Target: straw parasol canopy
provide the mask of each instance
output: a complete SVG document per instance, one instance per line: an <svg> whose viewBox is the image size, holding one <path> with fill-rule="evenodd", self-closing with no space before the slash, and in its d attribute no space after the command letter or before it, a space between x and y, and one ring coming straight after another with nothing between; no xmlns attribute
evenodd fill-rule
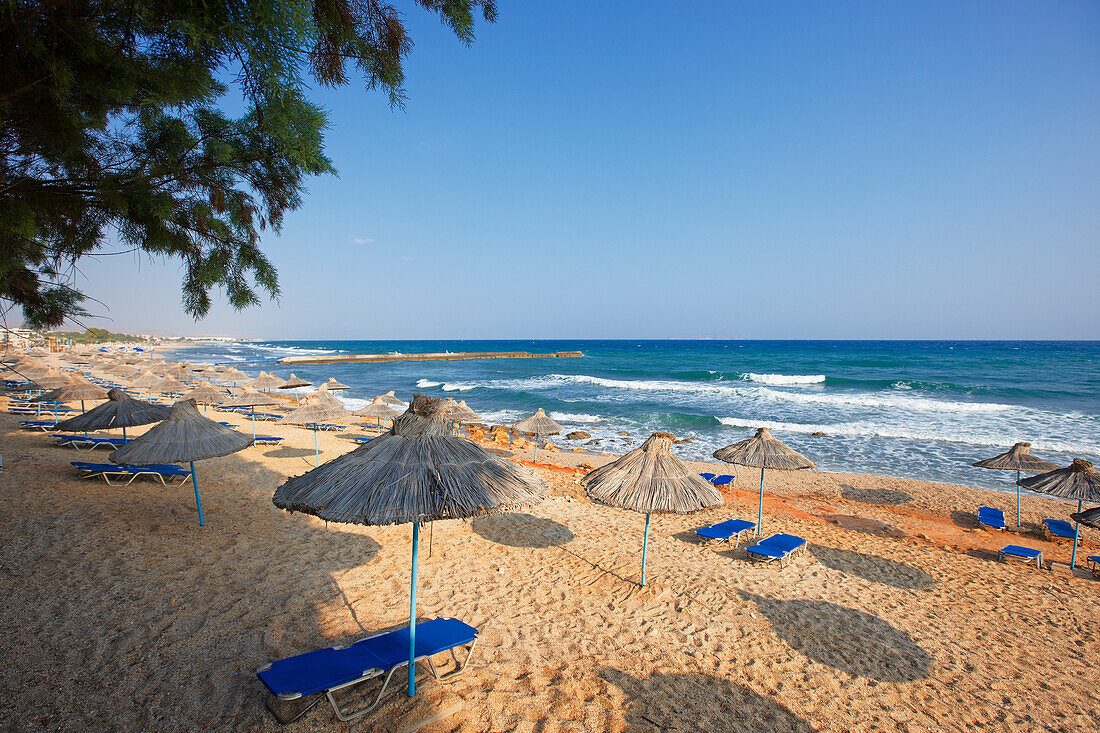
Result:
<svg viewBox="0 0 1100 733"><path fill-rule="evenodd" d="M188 385L171 376L167 376L156 385L154 389L162 394L172 394L181 393L189 389Z"/></svg>
<svg viewBox="0 0 1100 733"><path fill-rule="evenodd" d="M191 399L200 404L219 404L229 399L229 397L223 389L218 389L208 382L201 382L198 386L182 395L182 399Z"/></svg>
<svg viewBox="0 0 1100 733"><path fill-rule="evenodd" d="M516 423L515 428L522 432L535 435L534 448L534 460L537 460L538 435L552 435L560 433L563 429L561 425L557 423L546 414L543 408L538 408L536 412L531 416L522 421Z"/></svg>
<svg viewBox="0 0 1100 733"><path fill-rule="evenodd" d="M307 513L329 521L370 525L413 524L410 608L410 651L408 693L415 694L416 585L420 522L447 519L463 519L506 511L542 500L549 489L545 481L522 468L493 456L467 440L449 435L440 400L417 395L389 432L303 475L290 479L275 491L272 502L282 509Z"/></svg>
<svg viewBox="0 0 1100 733"><path fill-rule="evenodd" d="M971 466L991 469L1012 470L1031 472L1043 472L1058 469L1058 465L1034 456L1030 452L1031 443L1026 442L1018 442L1007 451L991 458L974 462Z"/></svg>
<svg viewBox="0 0 1100 733"><path fill-rule="evenodd" d="M991 458L974 462L972 466L981 468L1005 470L1015 470L1017 474L1017 527L1021 521L1020 492L1019 480L1021 472L1036 473L1059 469L1058 465L1039 458L1030 453L1030 442L1018 442L1007 451Z"/></svg>
<svg viewBox="0 0 1100 733"><path fill-rule="evenodd" d="M290 377L281 385L277 389L290 389L311 386L312 383L298 377L293 373L291 373Z"/></svg>
<svg viewBox="0 0 1100 733"><path fill-rule="evenodd" d="M762 527L762 509L764 494L764 475L766 469L796 470L816 467L816 463L772 437L768 428L764 427L758 429L754 437L730 445L713 452L713 457L728 463L761 469L761 476L756 533L760 535Z"/></svg>
<svg viewBox="0 0 1100 733"><path fill-rule="evenodd" d="M224 402L223 407L246 407L267 406L279 404L279 400L259 392L252 388L246 387L242 393Z"/></svg>
<svg viewBox="0 0 1100 733"><path fill-rule="evenodd" d="M65 385L30 400L34 402L56 401L61 402L75 400L80 400L83 404L84 400L103 400L108 398L108 391L80 377L74 375L71 381Z"/></svg>
<svg viewBox="0 0 1100 733"><path fill-rule="evenodd" d="M223 403L221 407L250 407L253 441L256 436L255 423L255 407L260 406L267 406L279 404L279 400L257 391L249 387L245 387L243 392L235 397Z"/></svg>
<svg viewBox="0 0 1100 733"><path fill-rule="evenodd" d="M522 421L516 423L515 428L521 432L538 435L551 435L560 433L563 428L546 414L543 408L538 408L536 412L531 416Z"/></svg>
<svg viewBox="0 0 1100 733"><path fill-rule="evenodd" d="M32 376L33 381L43 389L52 390L68 385L71 381L71 377L54 368L50 367L45 372L40 375Z"/></svg>
<svg viewBox="0 0 1100 733"><path fill-rule="evenodd" d="M482 418L468 406L464 400L458 403L458 407L455 415L451 415L453 419L459 422L469 422L481 420Z"/></svg>
<svg viewBox="0 0 1100 733"><path fill-rule="evenodd" d="M127 427L144 425L161 421L167 418L170 412L169 407L153 404L132 398L120 389L112 389L107 392L108 401L90 410L82 415L71 418L56 425L57 430L76 432L116 428L122 428L124 436Z"/></svg>
<svg viewBox="0 0 1100 733"><path fill-rule="evenodd" d="M334 405L324 399L328 392L320 390L308 398L298 407L287 415L279 419L277 423L307 426L311 427L315 435L315 464L319 466L319 448L317 438L317 434L320 424L335 422L346 422L356 417L341 405ZM335 398L329 398L336 402Z"/></svg>
<svg viewBox="0 0 1100 733"><path fill-rule="evenodd" d="M335 378L331 377L321 386L330 391L336 391L349 389L350 387L337 381Z"/></svg>
<svg viewBox="0 0 1100 733"><path fill-rule="evenodd" d="M148 390L156 387L164 380L151 371L145 370L137 378L132 381L129 386L135 389Z"/></svg>
<svg viewBox="0 0 1100 733"><path fill-rule="evenodd" d="M1073 459L1072 465L1018 481L1019 485L1029 490L1047 494L1061 498L1078 501L1077 514L1082 513L1083 502L1100 503L1100 472L1096 471L1092 463L1083 459ZM1075 530L1073 550L1071 558L1071 568L1075 567L1075 561L1079 535L1079 525Z"/></svg>
<svg viewBox="0 0 1100 733"><path fill-rule="evenodd" d="M402 413L384 403L382 396L378 396L373 399L371 403L352 414L362 417L369 417L379 419L387 419L396 417Z"/></svg>
<svg viewBox="0 0 1100 733"><path fill-rule="evenodd" d="M1100 529L1100 507L1096 507L1080 512L1070 514L1070 518L1076 522L1095 529Z"/></svg>
<svg viewBox="0 0 1100 733"><path fill-rule="evenodd" d="M231 454L250 446L253 440L247 436L200 415L194 400L184 400L173 405L167 418L162 422L110 455L110 460L117 464L148 465L186 462L190 464L200 525L204 524L194 461Z"/></svg>
<svg viewBox="0 0 1100 733"><path fill-rule="evenodd" d="M220 381L227 382L234 384L248 380L248 376L246 374L235 367L231 367L219 376Z"/></svg>
<svg viewBox="0 0 1100 733"><path fill-rule="evenodd" d="M321 385L310 397L310 398L333 407L345 409L344 403L330 393L325 385Z"/></svg>
<svg viewBox="0 0 1100 733"><path fill-rule="evenodd" d="M650 515L655 512L671 512L685 514L720 505L724 502L718 490L670 452L676 436L665 432L655 432L638 448L624 455L615 461L591 472L581 480L587 494L593 501L646 514L642 554L641 586L645 586L645 570L650 520Z"/></svg>
<svg viewBox="0 0 1100 733"><path fill-rule="evenodd" d="M284 384L284 380L279 377L269 373L261 371L260 375L245 384L246 386L260 390L279 388Z"/></svg>
<svg viewBox="0 0 1100 733"><path fill-rule="evenodd" d="M405 406L404 402L395 396L395 391L391 390L384 394L379 396L384 404L396 406Z"/></svg>

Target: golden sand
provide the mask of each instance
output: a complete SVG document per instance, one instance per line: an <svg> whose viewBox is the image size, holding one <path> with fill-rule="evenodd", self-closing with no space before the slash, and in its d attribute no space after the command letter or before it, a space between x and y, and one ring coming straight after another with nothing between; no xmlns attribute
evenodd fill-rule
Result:
<svg viewBox="0 0 1100 733"><path fill-rule="evenodd" d="M376 712L353 724L341 724L324 704L285 729L268 715L254 669L272 660L407 624L411 528L337 526L275 509L270 496L282 481L313 466L313 433L265 423L260 431L288 436L282 447L259 447L198 464L207 527L199 528L190 485L166 488L143 480L123 488L77 479L69 460L106 460L108 451L80 452L53 446L46 435L20 431L7 413L0 416L4 463L0 476L3 596L0 635L1 720L14 729L242 730L611 731L633 730L784 731L1096 730L1100 709L1094 666L1100 657L1100 583L1067 572L1068 545L1047 543L1036 534L1041 517L1066 518L1069 503L1025 497L1023 532L1002 534L978 529L972 515L979 503L1014 511L1014 495L902 479L819 472L769 472L764 530L796 534L810 541L809 553L783 569L749 563L743 550L697 543L693 528L734 517L755 520L758 472L740 468L724 507L689 516L654 515L646 587L637 587L643 517L583 501L572 464L610 459L563 452L548 458L565 466L540 468L555 486L553 496L529 512L425 527L420 566L419 617L456 616L483 631L470 670L449 686L426 680L412 701L398 688ZM996 562L996 549L1010 542L1041 548L1049 564L1044 569ZM344 435L322 433L323 460L355 447ZM1078 557L1097 553L1097 536L1090 532ZM218 412L217 418L247 425L243 417ZM347 705L368 698L351 692Z"/></svg>

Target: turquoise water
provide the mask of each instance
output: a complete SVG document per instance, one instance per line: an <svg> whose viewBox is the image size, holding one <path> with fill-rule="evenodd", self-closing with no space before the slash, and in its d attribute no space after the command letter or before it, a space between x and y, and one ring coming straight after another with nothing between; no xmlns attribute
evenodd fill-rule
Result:
<svg viewBox="0 0 1100 733"><path fill-rule="evenodd" d="M694 442L676 447L681 458L708 458L713 450L751 435L755 427L768 426L779 439L814 459L822 469L911 477L1014 491L1008 473L971 468L969 462L996 454L1020 439L1031 441L1035 453L1063 465L1075 456L1100 461L1100 342L592 341L273 341L200 346L186 351L188 360L257 364L242 370L257 374L260 367L286 377L293 369L272 364L277 357L306 354L471 351L583 351L584 358L349 364L292 367L299 376L318 383L332 376L353 388L342 395L355 408L374 395L392 389L405 400L415 392L464 399L488 421L510 422L543 407L568 430L585 430L602 441L595 449L625 453L655 430L668 430Z"/></svg>

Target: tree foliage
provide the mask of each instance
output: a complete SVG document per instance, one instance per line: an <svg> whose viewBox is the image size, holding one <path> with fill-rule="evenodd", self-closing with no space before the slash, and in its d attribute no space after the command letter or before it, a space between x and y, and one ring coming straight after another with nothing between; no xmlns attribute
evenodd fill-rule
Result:
<svg viewBox="0 0 1100 733"><path fill-rule="evenodd" d="M81 257L101 253L112 236L130 250L181 260L185 311L199 318L209 311L212 289L221 287L232 306L242 308L279 293L276 272L259 247L262 230L278 231L286 213L300 207L305 178L335 171L323 148L326 114L305 96L310 79L324 86L348 85L353 74L387 95L391 105L403 105L403 63L412 46L400 11L387 0L58 0L48 1L0 0L0 255L0 300L19 308L32 326L52 326L84 313L85 296L75 287L72 273ZM490 23L495 19L495 0L407 0L439 16L464 44L472 42L477 14ZM244 111L235 117L222 110L226 94L238 90Z"/></svg>

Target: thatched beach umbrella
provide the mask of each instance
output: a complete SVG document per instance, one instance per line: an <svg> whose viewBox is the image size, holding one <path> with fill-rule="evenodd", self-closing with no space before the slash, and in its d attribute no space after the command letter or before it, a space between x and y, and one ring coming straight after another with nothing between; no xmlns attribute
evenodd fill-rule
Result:
<svg viewBox="0 0 1100 733"><path fill-rule="evenodd" d="M361 417L375 418L377 427L381 428L381 420L394 418L401 414L399 411L384 403L381 395L374 398L371 403L352 414Z"/></svg>
<svg viewBox="0 0 1100 733"><path fill-rule="evenodd" d="M279 388L284 384L285 380L275 375L261 371L260 375L254 379L246 383L246 386L259 390L267 391L268 389Z"/></svg>
<svg viewBox="0 0 1100 733"><path fill-rule="evenodd" d="M103 400L108 398L108 391L80 377L75 375L69 383L37 397L30 401L35 402L61 402L77 400L81 401L81 411L83 415L85 408L85 400Z"/></svg>
<svg viewBox="0 0 1100 733"><path fill-rule="evenodd" d="M144 425L162 421L168 417L170 410L167 406L153 404L132 398L120 389L110 389L107 394L109 400L79 416L63 421L56 426L58 430L75 432L117 428L121 428L125 439L127 427Z"/></svg>
<svg viewBox="0 0 1100 733"><path fill-rule="evenodd" d="M316 465L320 466L319 459L318 432L320 424L336 421L347 421L355 416L342 407L335 406L325 402L319 395L313 395L308 398L298 407L287 415L279 419L277 423L312 427L315 437L315 449Z"/></svg>
<svg viewBox="0 0 1100 733"><path fill-rule="evenodd" d="M645 585L645 571L651 513L656 512L685 514L720 505L724 502L721 495L715 487L670 452L675 436L669 433L659 432L653 434L640 447L624 455L615 461L591 472L581 480L589 498L602 504L644 513L646 517L642 553L641 586Z"/></svg>
<svg viewBox="0 0 1100 733"><path fill-rule="evenodd" d="M385 404L395 406L405 406L404 402L395 396L395 391L391 390L384 394L379 396Z"/></svg>
<svg viewBox="0 0 1100 733"><path fill-rule="evenodd" d="M1100 503L1100 473L1095 470L1091 462L1081 459L1074 459L1070 466L1020 480L1019 485L1029 490L1047 494L1061 498L1078 501L1077 512L1082 513L1083 502ZM1071 558L1071 570L1075 565L1075 561L1079 536L1079 522L1075 527L1073 550Z"/></svg>
<svg viewBox="0 0 1100 733"><path fill-rule="evenodd" d="M1017 500L1017 527L1021 521L1021 494L1019 482L1021 472L1035 473L1051 471L1060 468L1057 464L1038 458L1030 453L1030 442L1018 442L1007 451L991 458L978 461L970 464L975 467L1004 470L1015 470L1017 474L1016 482Z"/></svg>
<svg viewBox="0 0 1100 733"><path fill-rule="evenodd" d="M208 404L221 404L230 398L224 390L216 388L209 382L204 381L194 388L187 392L181 395L181 399L190 399L204 406L204 415Z"/></svg>
<svg viewBox="0 0 1100 733"><path fill-rule="evenodd" d="M349 386L341 383L331 376L322 386L325 389L331 392L350 389Z"/></svg>
<svg viewBox="0 0 1100 733"><path fill-rule="evenodd" d="M761 534L762 512L764 493L764 469L796 470L816 467L816 463L772 437L768 428L759 428L753 437L720 449L712 453L713 457L728 463L761 469L761 476L756 535Z"/></svg>
<svg viewBox="0 0 1100 733"><path fill-rule="evenodd" d="M536 412L531 416L522 421L516 423L515 428L523 433L535 434L534 447L534 456L533 460L537 460L537 443L539 435L552 435L560 433L563 428L546 414L543 408L538 408Z"/></svg>
<svg viewBox="0 0 1100 733"><path fill-rule="evenodd" d="M194 461L231 454L248 447L254 442L247 436L200 415L195 402L191 400L184 400L173 405L167 418L162 422L110 455L110 460L116 464L145 465L180 463L189 462L200 525L204 525L201 503Z"/></svg>
<svg viewBox="0 0 1100 733"><path fill-rule="evenodd" d="M1076 522L1082 524L1091 528L1100 530L1100 507L1094 507L1094 508L1080 512L1070 514L1070 518Z"/></svg>
<svg viewBox="0 0 1100 733"><path fill-rule="evenodd" d="M371 525L412 524L412 542L408 694L415 694L416 588L420 523L436 520L463 519L507 511L542 500L549 488L544 480L517 466L491 455L469 441L448 435L440 401L416 394L406 413L395 420L393 428L382 436L303 475L290 479L276 490L272 501L280 508L308 513L328 521Z"/></svg>
<svg viewBox="0 0 1100 733"><path fill-rule="evenodd" d="M155 390L165 395L180 394L188 390L190 386L171 376L167 376L154 387Z"/></svg>
<svg viewBox="0 0 1100 733"><path fill-rule="evenodd" d="M290 376L278 389L283 390L296 389L311 386L312 383L298 377L292 372ZM297 391L293 394L295 395L296 405L299 401L299 395Z"/></svg>
<svg viewBox="0 0 1100 733"><path fill-rule="evenodd" d="M239 383L247 381L249 376L235 367L231 367L219 376L220 381L230 383L234 388Z"/></svg>
<svg viewBox="0 0 1100 733"><path fill-rule="evenodd" d="M222 407L249 407L252 420L252 426L253 440L256 436L255 427L255 407L260 406L268 406L278 404L278 400L257 391L247 386L242 393L234 398L223 403Z"/></svg>
<svg viewBox="0 0 1100 733"><path fill-rule="evenodd" d="M143 392L155 389L163 380L162 378L147 369L129 383L129 387L133 389L137 389Z"/></svg>
<svg viewBox="0 0 1100 733"><path fill-rule="evenodd" d="M72 381L72 377L61 372L60 370L50 367L43 374L33 377L33 381L42 388L48 390L57 389L67 385Z"/></svg>

